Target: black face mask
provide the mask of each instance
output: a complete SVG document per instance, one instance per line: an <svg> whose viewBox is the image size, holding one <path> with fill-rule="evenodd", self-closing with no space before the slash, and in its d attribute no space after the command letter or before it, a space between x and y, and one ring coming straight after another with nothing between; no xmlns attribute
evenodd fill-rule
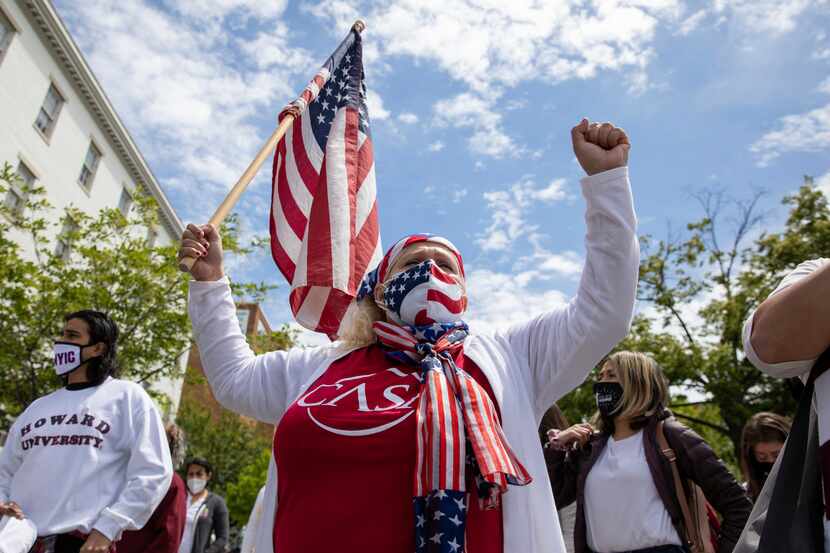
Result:
<svg viewBox="0 0 830 553"><path fill-rule="evenodd" d="M752 463L754 468L755 475L760 485L762 488L774 464L770 462L760 462L753 459Z"/></svg>
<svg viewBox="0 0 830 553"><path fill-rule="evenodd" d="M617 409L621 400L623 392L622 386L617 382L596 382L593 387L598 411L605 417L610 417L613 412Z"/></svg>

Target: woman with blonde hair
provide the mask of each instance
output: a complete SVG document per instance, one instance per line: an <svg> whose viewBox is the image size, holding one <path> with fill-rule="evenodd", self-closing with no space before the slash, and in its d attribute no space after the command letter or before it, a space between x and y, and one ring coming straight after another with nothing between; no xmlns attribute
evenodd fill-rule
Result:
<svg viewBox="0 0 830 553"><path fill-rule="evenodd" d="M189 310L202 363L216 399L229 409L275 425L273 456L263 501L263 518L254 543L257 552L417 553L440 550L450 553L562 553L564 549L538 435L538 424L546 408L582 382L590 369L627 333L632 315L639 264L636 222L627 171L628 140L622 129L583 121L571 130L575 156L589 175L582 180L587 226L585 267L574 299L493 335L478 333L463 321L467 307L467 283L461 253L448 239L426 234L408 236L395 243L359 288L360 313L335 346L253 354L240 330L229 283L223 272L221 235L210 225L188 225L178 255L198 258L191 272Z"/></svg>
<svg viewBox="0 0 830 553"><path fill-rule="evenodd" d="M785 443L791 427L790 419L771 412L759 412L749 419L742 430L741 441L741 468L750 498L755 501L764 485L766 479Z"/></svg>
<svg viewBox="0 0 830 553"><path fill-rule="evenodd" d="M659 366L648 356L638 352L622 351L610 356L602 365L594 389L598 410L591 424L579 424L560 432L553 432L546 453L556 504L560 507L577 501L577 515L574 539L576 553L682 553L688 551L690 534L684 524L683 508L676 489L672 466L660 443L662 434L676 457L677 468L683 479L697 484L723 519L720 535L716 536L718 553L728 553L732 551L751 509L751 503L741 487L705 441L691 430L677 422L666 408L669 400L668 384ZM684 483L684 497L691 497L692 488Z"/></svg>

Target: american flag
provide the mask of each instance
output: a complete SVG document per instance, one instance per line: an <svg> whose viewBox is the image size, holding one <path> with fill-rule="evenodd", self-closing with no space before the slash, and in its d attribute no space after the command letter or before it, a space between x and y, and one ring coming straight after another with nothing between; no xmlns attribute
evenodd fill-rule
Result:
<svg viewBox="0 0 830 553"><path fill-rule="evenodd" d="M280 112L279 121L291 114L295 116L293 124L278 144L273 162L270 226L272 257L291 286L289 301L294 318L306 328L335 336L353 308L355 295L366 271L378 263L382 253L379 233L373 153L366 99L360 34L353 29L296 100Z"/></svg>
<svg viewBox="0 0 830 553"><path fill-rule="evenodd" d="M396 313L404 320L413 320L417 326L432 324L437 320L450 320L459 318L466 308L466 298L462 288L458 283L437 267L433 261L427 260L408 270L402 272L392 279L387 286L384 299L387 307ZM432 280L432 285L427 284Z"/></svg>

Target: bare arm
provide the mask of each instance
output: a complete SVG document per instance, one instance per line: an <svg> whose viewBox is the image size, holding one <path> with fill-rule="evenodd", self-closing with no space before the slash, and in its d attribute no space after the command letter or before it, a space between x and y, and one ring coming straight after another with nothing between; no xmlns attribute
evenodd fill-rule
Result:
<svg viewBox="0 0 830 553"><path fill-rule="evenodd" d="M821 261L811 261L802 264L784 280L779 288L758 307L753 317L750 338L752 349L762 362L772 364L815 359L830 345L830 276L830 265ZM779 376L797 376L794 374L783 374Z"/></svg>

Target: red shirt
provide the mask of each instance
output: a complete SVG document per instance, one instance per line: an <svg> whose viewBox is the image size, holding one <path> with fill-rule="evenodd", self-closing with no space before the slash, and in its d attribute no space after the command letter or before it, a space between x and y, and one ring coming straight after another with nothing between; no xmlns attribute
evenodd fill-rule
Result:
<svg viewBox="0 0 830 553"><path fill-rule="evenodd" d="M420 385L417 367L391 360L378 345L356 351L337 361L288 408L275 432L274 455L278 471L278 506L274 528L274 548L281 553L315 553L319 552L360 553L379 551L386 553L414 553L413 483L416 459L416 429L415 412ZM466 553L503 553L502 510L483 511L479 509L473 485L466 526ZM490 384L479 368L467 358L459 356L456 361L483 387L495 404Z"/></svg>
<svg viewBox="0 0 830 553"><path fill-rule="evenodd" d="M135 531L125 531L117 545L117 553L177 553L185 528L187 509L187 493L185 484L181 477L174 472L170 487L166 495L149 520L142 529Z"/></svg>

